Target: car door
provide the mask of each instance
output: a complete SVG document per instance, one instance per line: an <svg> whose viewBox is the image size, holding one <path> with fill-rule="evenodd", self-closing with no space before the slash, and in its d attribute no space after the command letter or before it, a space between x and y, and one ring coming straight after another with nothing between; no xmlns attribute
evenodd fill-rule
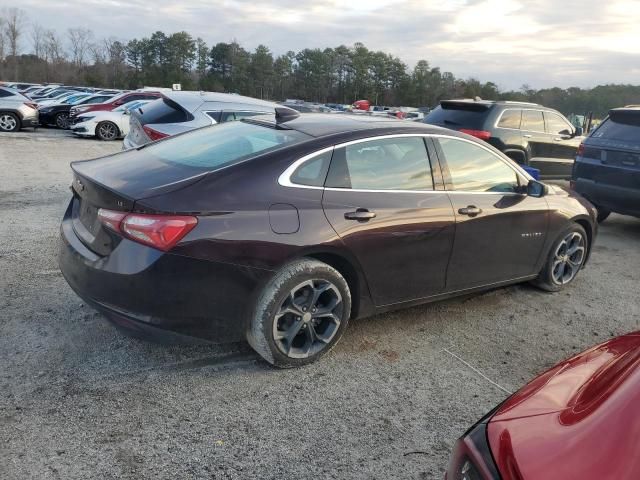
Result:
<svg viewBox="0 0 640 480"><path fill-rule="evenodd" d="M550 161L549 171L553 165L553 176L558 177L570 178L572 173L573 166L581 138L576 136L574 127L568 121L558 114L550 111L545 111L544 114L546 131L553 142L551 145Z"/></svg>
<svg viewBox="0 0 640 480"><path fill-rule="evenodd" d="M522 193L528 180L524 174L518 171L516 166L486 146L461 138L438 136L436 140L446 189L451 200L456 220L455 240L447 274L446 291L456 291L521 278L535 274L534 268L542 249L546 237L548 218L548 206L545 198L535 198Z"/></svg>
<svg viewBox="0 0 640 480"><path fill-rule="evenodd" d="M541 177L546 177L553 176L555 172L555 168L552 161L552 155L553 141L551 136L546 133L543 113L541 110L529 109L523 109L521 123L521 133L524 147L527 149L530 166L540 170Z"/></svg>
<svg viewBox="0 0 640 480"><path fill-rule="evenodd" d="M332 158L323 196L323 207L327 218L339 237L360 263L376 305L386 305L425 297L441 293L445 286L445 272L453 244L455 220L450 202L440 183L434 184L434 177L439 178L439 170L432 170L424 136L417 135L399 135L360 140L336 147Z"/></svg>

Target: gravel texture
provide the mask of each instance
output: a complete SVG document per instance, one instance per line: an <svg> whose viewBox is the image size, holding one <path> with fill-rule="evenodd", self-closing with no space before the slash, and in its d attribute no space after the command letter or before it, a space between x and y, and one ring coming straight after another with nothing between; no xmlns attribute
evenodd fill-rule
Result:
<svg viewBox="0 0 640 480"><path fill-rule="evenodd" d="M58 272L56 259L58 227L69 198L70 161L118 152L121 144L76 139L63 132L42 130L0 135L0 479L188 479L195 478L228 479L350 478L361 479L441 479L455 439L482 415L533 376L562 359L612 336L638 329L640 321L640 219L613 215L602 226L590 264L571 287L557 294L547 294L525 284L352 322L339 345L318 363L302 369L281 371L271 368L244 344L192 347L155 345L123 336L75 295Z"/></svg>

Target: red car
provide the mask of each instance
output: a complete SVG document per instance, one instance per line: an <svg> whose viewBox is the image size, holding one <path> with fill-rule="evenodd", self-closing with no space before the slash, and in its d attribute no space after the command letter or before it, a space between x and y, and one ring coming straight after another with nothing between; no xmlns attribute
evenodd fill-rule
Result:
<svg viewBox="0 0 640 480"><path fill-rule="evenodd" d="M486 416L457 441L445 480L567 480L640 479L640 331L607 341L557 365L535 379Z"/></svg>
<svg viewBox="0 0 640 480"><path fill-rule="evenodd" d="M104 103L83 105L71 108L70 113L70 118L72 120L80 114L95 111L110 111L119 106L134 100L151 100L159 98L163 95L159 92L151 91L134 91L130 92L125 92L110 98L108 102Z"/></svg>

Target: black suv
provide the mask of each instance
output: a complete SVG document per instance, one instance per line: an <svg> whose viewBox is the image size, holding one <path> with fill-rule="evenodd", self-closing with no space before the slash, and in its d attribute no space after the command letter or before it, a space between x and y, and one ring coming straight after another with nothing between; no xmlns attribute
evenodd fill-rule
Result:
<svg viewBox="0 0 640 480"><path fill-rule="evenodd" d="M592 202L598 208L598 221L602 221L612 212L640 217L640 106L631 106L611 110L608 116L579 147L571 182L572 187Z"/></svg>
<svg viewBox="0 0 640 480"><path fill-rule="evenodd" d="M539 169L541 179L570 179L578 147L582 139L582 129L574 127L563 115L556 111L533 103L502 101L470 100L442 100L439 106L429 113L423 122L461 131L486 141L520 164Z"/></svg>

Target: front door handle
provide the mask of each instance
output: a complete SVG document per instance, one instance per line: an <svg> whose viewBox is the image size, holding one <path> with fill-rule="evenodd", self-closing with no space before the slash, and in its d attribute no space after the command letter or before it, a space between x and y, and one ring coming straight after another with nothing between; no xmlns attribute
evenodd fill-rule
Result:
<svg viewBox="0 0 640 480"><path fill-rule="evenodd" d="M481 213L482 213L482 209L472 205L466 207L458 209L458 213L462 215L466 215L470 217L474 217Z"/></svg>
<svg viewBox="0 0 640 480"><path fill-rule="evenodd" d="M356 220L361 222L365 222L370 220L376 217L376 213L363 208L358 208L355 212L348 212L344 214L344 218L348 220Z"/></svg>
<svg viewBox="0 0 640 480"><path fill-rule="evenodd" d="M532 138L532 135L530 134L523 134L523 137L526 138Z"/></svg>

